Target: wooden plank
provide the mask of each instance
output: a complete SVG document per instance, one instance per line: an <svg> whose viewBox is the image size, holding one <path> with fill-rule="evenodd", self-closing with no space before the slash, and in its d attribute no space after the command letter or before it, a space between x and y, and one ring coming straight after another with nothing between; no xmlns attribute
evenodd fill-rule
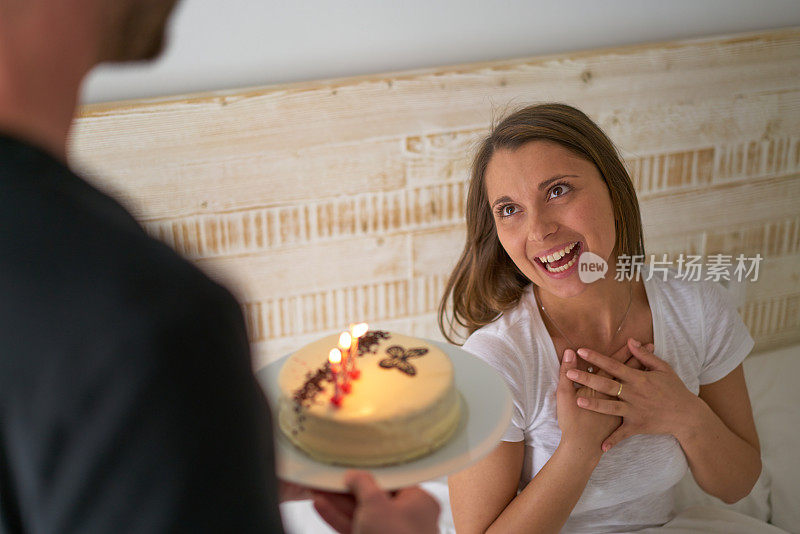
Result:
<svg viewBox="0 0 800 534"><path fill-rule="evenodd" d="M390 237L382 237L359 240L346 240L315 245L309 248L289 248L266 255L236 256L197 260L197 264L213 277L238 289L244 300L302 295L311 292L356 286L371 282L393 281L407 276L410 269L408 236L397 235Z"/></svg>
<svg viewBox="0 0 800 534"><path fill-rule="evenodd" d="M417 232L412 235L412 263L414 276L431 276L445 274L449 274L455 266L458 259L463 250L466 239L466 225L462 222L445 228L424 232Z"/></svg>

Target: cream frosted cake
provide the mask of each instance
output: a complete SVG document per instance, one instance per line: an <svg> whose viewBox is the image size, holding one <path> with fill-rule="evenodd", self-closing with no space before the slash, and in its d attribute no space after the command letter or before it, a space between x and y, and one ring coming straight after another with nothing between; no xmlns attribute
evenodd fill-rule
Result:
<svg viewBox="0 0 800 534"><path fill-rule="evenodd" d="M337 345L338 336L334 335L315 341L292 354L282 368L279 377L280 398L279 425L283 433L298 447L316 459L328 463L355 466L376 466L404 462L427 454L442 446L452 435L460 420L461 402L454 385L454 372L452 363L447 355L435 346L416 338L377 330L368 332L355 342L352 353L358 376L350 381L342 393L341 374L329 360L329 351Z"/></svg>

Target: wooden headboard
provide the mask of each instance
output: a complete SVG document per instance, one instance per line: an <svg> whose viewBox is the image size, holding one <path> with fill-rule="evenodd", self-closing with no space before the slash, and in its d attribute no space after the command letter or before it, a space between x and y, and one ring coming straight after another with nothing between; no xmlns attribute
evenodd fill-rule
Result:
<svg viewBox="0 0 800 534"><path fill-rule="evenodd" d="M763 255L758 280L728 285L760 350L800 342L800 28L620 48L307 83L87 106L82 109L71 140L71 160L98 186L120 198L150 232L232 287L240 298L259 366L322 334L341 329L354 319L422 337L439 338L435 314L445 280L463 245L465 192L471 150L494 118L511 109L533 102L562 101L583 109L610 135L622 152L637 187L644 220L646 251L674 259L680 254Z"/></svg>

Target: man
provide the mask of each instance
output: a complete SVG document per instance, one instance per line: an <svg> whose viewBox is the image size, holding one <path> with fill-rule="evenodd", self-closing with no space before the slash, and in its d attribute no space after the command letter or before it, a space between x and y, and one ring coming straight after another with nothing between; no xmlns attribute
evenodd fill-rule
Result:
<svg viewBox="0 0 800 534"><path fill-rule="evenodd" d="M281 530L268 408L250 369L249 349L240 309L232 296L166 247L148 237L125 210L72 173L66 165L67 138L83 78L96 63L155 58L161 50L165 24L175 0L0 0L0 532L272 532ZM338 529L368 532L413 532L434 528L437 504L419 489L404 490L393 496L380 491L367 473L351 473L347 481L356 498L320 494L317 506Z"/></svg>

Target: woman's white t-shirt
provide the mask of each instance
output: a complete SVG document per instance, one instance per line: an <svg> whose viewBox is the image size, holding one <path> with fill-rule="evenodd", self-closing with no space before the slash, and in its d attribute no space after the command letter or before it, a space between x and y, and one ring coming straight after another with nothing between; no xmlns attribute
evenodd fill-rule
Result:
<svg viewBox="0 0 800 534"><path fill-rule="evenodd" d="M560 366L552 340L545 327L529 285L518 304L495 321L474 332L462 347L489 363L505 378L513 397L512 421L504 436L503 441L525 441L524 464L519 486L520 492L552 456L560 441L561 433L557 422L555 392ZM686 281L675 278L671 270L665 282L661 273L644 282L652 314L655 354L671 365L690 391L697 394L700 386L718 381L737 367L752 349L754 343L725 290L716 283ZM666 523L674 516L672 489L688 470L688 463L676 438L666 435L636 435L625 440L603 455L561 532L625 532Z"/></svg>

